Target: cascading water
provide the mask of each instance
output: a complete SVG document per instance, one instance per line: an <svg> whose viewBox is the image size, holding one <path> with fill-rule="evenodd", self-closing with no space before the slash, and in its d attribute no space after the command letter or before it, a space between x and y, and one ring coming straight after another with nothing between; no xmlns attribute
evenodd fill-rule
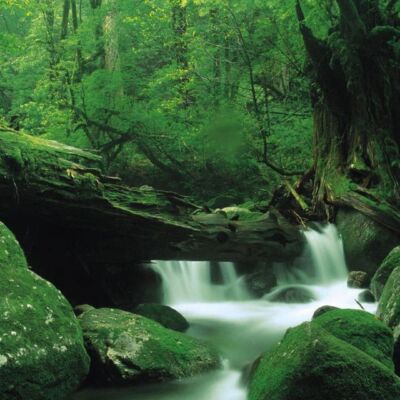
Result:
<svg viewBox="0 0 400 400"><path fill-rule="evenodd" d="M164 302L171 305L184 303L213 302L224 301L228 299L239 301L247 300L250 298L243 281L238 278L233 263L225 262L217 264L219 271L217 271L221 277L221 283L217 285L212 283L212 264L207 262L167 261L158 261L153 264L153 268L162 278Z"/></svg>
<svg viewBox="0 0 400 400"><path fill-rule="evenodd" d="M328 225L317 230L309 230L304 233L307 244L301 268L296 270L277 267L279 285L262 299L251 299L232 263L220 263L216 272L219 277L219 284L214 283L212 266L207 262L169 261L156 261L151 267L161 275L164 293L164 302L172 306L179 311L189 320L191 327L188 334L207 340L218 348L226 361L224 370L181 382L162 385L156 385L119 391L84 392L73 400L242 400L246 400L246 390L241 380L241 370L280 340L287 328L311 319L313 312L322 305L331 305L343 308L359 308L355 301L360 291L348 288L346 283L347 273L342 243L334 225ZM288 288L308 290L312 295L312 299L307 304L276 302L276 295ZM365 309L373 312L376 305L364 304Z"/></svg>
<svg viewBox="0 0 400 400"><path fill-rule="evenodd" d="M322 228L320 232L313 230L309 230L304 233L308 245L307 249L311 255L316 283L328 284L333 282L346 280L348 272L346 264L342 240L339 236L335 225L330 224Z"/></svg>

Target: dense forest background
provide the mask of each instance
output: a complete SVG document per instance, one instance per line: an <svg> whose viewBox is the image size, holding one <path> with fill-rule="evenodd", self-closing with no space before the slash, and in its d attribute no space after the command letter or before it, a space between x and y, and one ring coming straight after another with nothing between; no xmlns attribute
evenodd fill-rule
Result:
<svg viewBox="0 0 400 400"><path fill-rule="evenodd" d="M222 206L233 203L243 203L249 200L268 201L282 176L291 177L305 172L312 165L312 115L303 40L300 35L293 0L247 1L175 0L26 0L22 1L2 0L0 16L0 124L83 148L94 149L104 156L104 172L121 176L127 183L140 186L145 184L193 195L198 200L211 200L210 206ZM308 24L323 36L335 17L334 1L309 1L303 2Z"/></svg>
<svg viewBox="0 0 400 400"><path fill-rule="evenodd" d="M398 1L359 0L355 1L231 0L0 0L0 125L98 152L103 158L102 170L106 174L120 176L126 183L137 186L146 185L190 195L214 208L254 201L268 203L283 179L289 184L302 175L304 184L313 173L313 204L335 198L349 188L349 180L365 189L375 187L378 195L397 202L399 165L397 101L399 60ZM304 192L301 182L298 190Z"/></svg>

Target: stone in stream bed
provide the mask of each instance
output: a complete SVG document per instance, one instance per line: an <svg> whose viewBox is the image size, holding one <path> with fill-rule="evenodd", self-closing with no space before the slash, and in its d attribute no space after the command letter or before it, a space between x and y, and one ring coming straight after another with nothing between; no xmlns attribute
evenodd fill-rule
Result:
<svg viewBox="0 0 400 400"><path fill-rule="evenodd" d="M317 309L314 313L312 318L313 320L326 313L331 311L339 309L338 307L330 306L331 305L326 305Z"/></svg>
<svg viewBox="0 0 400 400"><path fill-rule="evenodd" d="M244 281L248 290L252 294L257 298L260 298L269 292L277 285L277 280L271 269L264 269L245 275L244 277Z"/></svg>
<svg viewBox="0 0 400 400"><path fill-rule="evenodd" d="M362 303L375 303L376 300L374 295L373 294L370 290L365 290L358 294L358 301Z"/></svg>
<svg viewBox="0 0 400 400"><path fill-rule="evenodd" d="M78 305L74 307L74 312L77 317L85 312L95 309L96 308L92 306L87 304L81 304L83 305Z"/></svg>
<svg viewBox="0 0 400 400"><path fill-rule="evenodd" d="M199 340L165 328L158 323L144 317L121 310L106 308L87 311L79 317L83 331L87 349L92 359L91 377L97 384L133 384L146 382L163 381L188 377L215 369L220 366L220 359L217 352Z"/></svg>
<svg viewBox="0 0 400 400"><path fill-rule="evenodd" d="M351 271L349 274L347 284L348 288L366 289L369 287L371 280L369 274L363 271Z"/></svg>
<svg viewBox="0 0 400 400"><path fill-rule="evenodd" d="M60 292L51 284L29 270L23 253L13 235L4 225L0 222L0 313L1 317L0 330L0 399L5 400L56 400L64 398L76 389L85 378L89 370L89 358L84 347L81 329L70 305Z"/></svg>
<svg viewBox="0 0 400 400"><path fill-rule="evenodd" d="M316 299L314 293L306 287L302 286L291 285L293 286L288 286L279 288L264 296L264 299L270 302L293 303L310 303Z"/></svg>
<svg viewBox="0 0 400 400"><path fill-rule="evenodd" d="M134 313L140 315L157 322L166 328L180 332L185 332L189 328L189 324L187 320L177 311L171 307L159 304L151 303L145 303L141 304L135 308Z"/></svg>
<svg viewBox="0 0 400 400"><path fill-rule="evenodd" d="M353 400L392 400L400 398L400 379L394 374L390 359L393 346L390 330L372 316L362 311L346 310L335 310L324 314L313 321L288 330L283 339L273 350L264 355L250 378L248 400L336 400L340 399Z"/></svg>

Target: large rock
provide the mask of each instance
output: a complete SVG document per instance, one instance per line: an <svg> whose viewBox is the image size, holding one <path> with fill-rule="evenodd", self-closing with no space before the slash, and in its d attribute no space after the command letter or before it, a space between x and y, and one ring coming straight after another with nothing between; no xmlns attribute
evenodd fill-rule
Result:
<svg viewBox="0 0 400 400"><path fill-rule="evenodd" d="M135 310L134 313L140 315L157 322L166 328L174 330L180 332L185 332L189 328L189 324L187 320L177 311L171 307L159 304L149 303L139 304Z"/></svg>
<svg viewBox="0 0 400 400"><path fill-rule="evenodd" d="M392 400L400 398L400 380L394 373L383 364L358 348L346 342L331 334L315 322L303 324L288 331L281 343L263 357L251 378L248 399L253 400L345 400ZM326 316L336 312L331 310Z"/></svg>
<svg viewBox="0 0 400 400"><path fill-rule="evenodd" d="M313 324L317 324L334 336L356 347L388 367L393 371L394 367L392 358L393 354L393 340L392 331L373 315L361 310L337 309L322 315L315 319Z"/></svg>
<svg viewBox="0 0 400 400"><path fill-rule="evenodd" d="M220 361L217 353L198 340L177 332L165 328L159 324L144 317L120 310L103 308L86 312L79 317L84 334L86 345L92 360L91 377L100 384L132 384L153 381L162 381L187 377L214 369L220 366Z"/></svg>
<svg viewBox="0 0 400 400"><path fill-rule="evenodd" d="M393 328L400 324L400 266L394 269L387 281L380 299L377 313L378 317L382 319L388 326Z"/></svg>
<svg viewBox="0 0 400 400"><path fill-rule="evenodd" d="M336 219L338 230L343 239L346 260L350 270L362 270L368 273L372 276L376 271L380 264L389 252L394 247L399 244L400 240L399 236L360 213L349 209L343 209L338 212Z"/></svg>
<svg viewBox="0 0 400 400"><path fill-rule="evenodd" d="M1 317L0 330L0 399L5 400L53 400L62 399L77 388L85 378L89 370L89 358L84 347L82 333L71 307L61 293L51 284L38 276L27 268L25 258L17 242L9 230L0 222L0 313Z"/></svg>
<svg viewBox="0 0 400 400"><path fill-rule="evenodd" d="M391 274L396 267L400 267L400 246L397 246L388 254L374 275L371 282L371 290L377 300L379 300L383 292L384 287Z"/></svg>

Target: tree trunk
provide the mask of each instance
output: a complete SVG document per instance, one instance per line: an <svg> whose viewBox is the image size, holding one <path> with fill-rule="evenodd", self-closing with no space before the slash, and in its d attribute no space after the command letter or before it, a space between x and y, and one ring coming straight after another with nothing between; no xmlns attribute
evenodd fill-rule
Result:
<svg viewBox="0 0 400 400"><path fill-rule="evenodd" d="M360 199L364 197L366 202L374 197L380 198L396 206L399 204L399 196L400 94L399 53L396 49L400 35L398 19L381 10L377 0L336 0L339 11L339 22L330 29L328 37L324 40L317 39L306 25L300 1L297 0L297 14L306 49L312 66L312 99L314 110L314 166L315 172L312 197L315 211L328 211L327 204L343 203L349 192L357 191Z"/></svg>

